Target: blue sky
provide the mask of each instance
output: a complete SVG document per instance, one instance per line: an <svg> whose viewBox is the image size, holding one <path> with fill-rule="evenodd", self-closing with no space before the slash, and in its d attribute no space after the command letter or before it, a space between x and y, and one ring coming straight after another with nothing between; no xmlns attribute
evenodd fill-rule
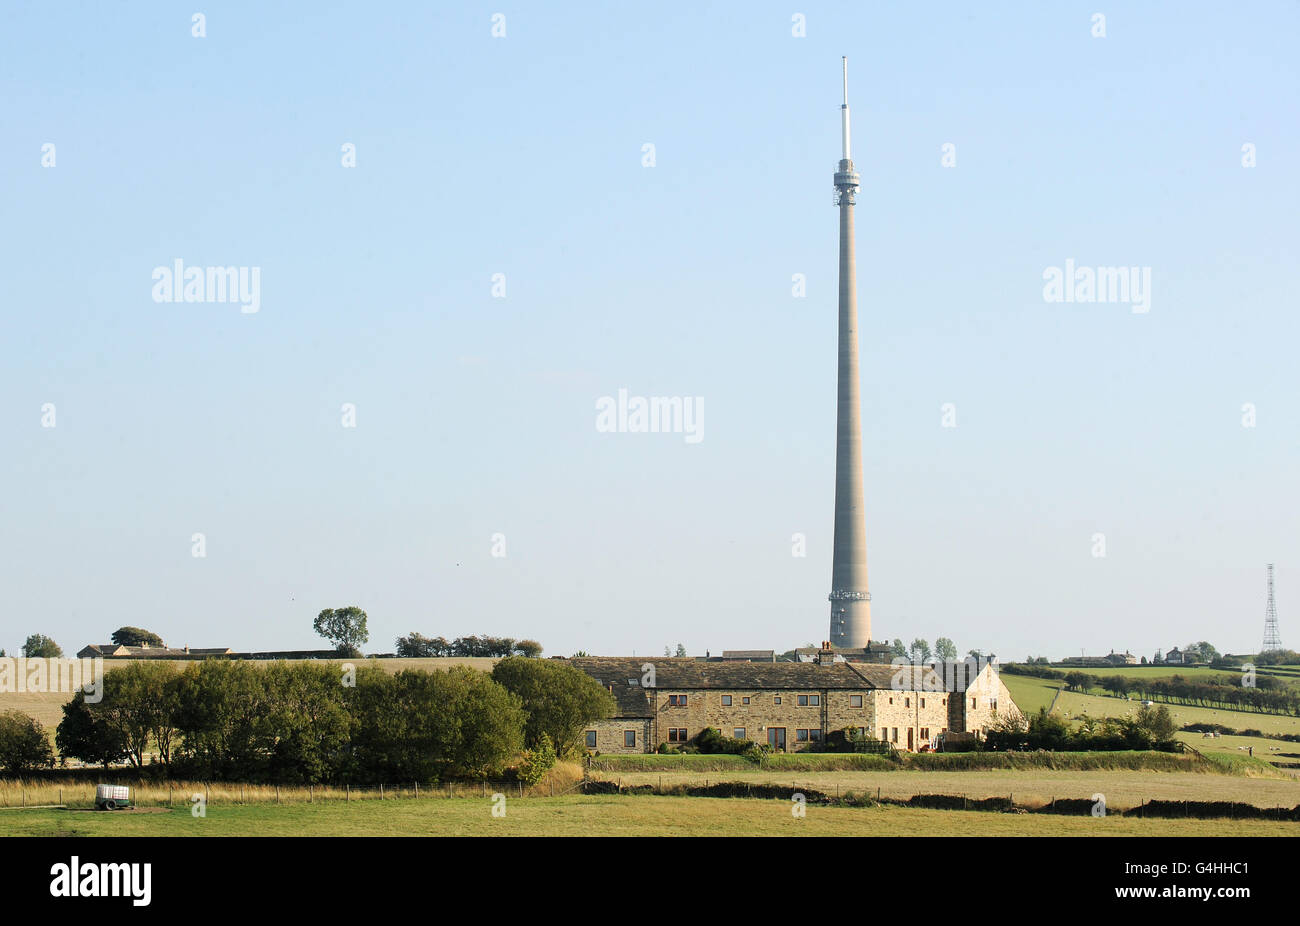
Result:
<svg viewBox="0 0 1300 926"><path fill-rule="evenodd" d="M10 610L0 647L40 630L72 650L127 623L158 630L170 644L264 649L318 646L310 622L322 607L365 607L376 652L407 632L535 637L553 654L790 647L824 639L827 629L834 456L836 218L830 180L839 152L839 56L849 55L855 161L864 181L856 210L868 541L875 636L954 640L1007 658L1127 649L1143 653L1205 638L1234 653L1257 649L1263 630L1265 562L1275 562L1283 643L1299 644L1297 214L1300 204L1299 5L1258 2L1236 10L1209 4L655 5L201 4L207 37L191 36L191 9L171 4L6 4L0 14L0 240L7 293L0 319L0 579ZM153 301L151 273L180 257L186 265L260 267L261 309ZM1151 267L1151 308L1043 301L1043 271L1065 264ZM703 437L597 432L595 402L622 389L634 395L703 398ZM943 404L955 405L957 427L940 427ZM807 557L791 556L793 534L807 536ZM357 427L342 427L342 404L355 404ZM343 144L355 144L356 168L341 167ZM793 274L806 275L807 297L792 297ZM192 556L192 534L205 534L207 556Z"/></svg>

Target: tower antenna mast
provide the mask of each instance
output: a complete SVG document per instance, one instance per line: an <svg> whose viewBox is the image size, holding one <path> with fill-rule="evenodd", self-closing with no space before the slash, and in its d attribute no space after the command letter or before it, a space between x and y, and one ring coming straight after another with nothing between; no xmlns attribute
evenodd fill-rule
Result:
<svg viewBox="0 0 1300 926"><path fill-rule="evenodd" d="M833 177L836 205L839 211L839 244L837 407L834 527L831 588L830 641L833 646L851 649L867 647L871 640L871 597L868 587L864 502L856 273L853 206L861 181L850 157L850 130L847 91L847 58L842 58L843 97L841 109L842 131L842 156Z"/></svg>
<svg viewBox="0 0 1300 926"><path fill-rule="evenodd" d="M1268 578L1267 583L1268 594L1267 599L1264 637L1262 651L1265 652L1282 649L1277 619L1274 595L1274 564L1268 564L1267 569Z"/></svg>
<svg viewBox="0 0 1300 926"><path fill-rule="evenodd" d="M847 161L851 159L850 132L850 116L847 89L847 57L842 57L843 85L842 121L842 158Z"/></svg>

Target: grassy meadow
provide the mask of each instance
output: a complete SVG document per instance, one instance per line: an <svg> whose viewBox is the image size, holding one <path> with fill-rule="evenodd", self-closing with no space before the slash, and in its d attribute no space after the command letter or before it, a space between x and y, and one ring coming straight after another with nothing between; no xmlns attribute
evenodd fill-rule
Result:
<svg viewBox="0 0 1300 926"><path fill-rule="evenodd" d="M494 817L492 797L380 801L209 806L205 817L195 818L185 807L163 812L102 812L55 810L0 810L0 836L310 836L333 835L368 836L919 836L936 835L977 836L1293 836L1300 832L1300 824L1287 821L1105 818L935 810L886 806L858 807L808 805L804 818L795 817L787 800L691 798L644 795L593 795L540 798L506 799L504 816Z"/></svg>

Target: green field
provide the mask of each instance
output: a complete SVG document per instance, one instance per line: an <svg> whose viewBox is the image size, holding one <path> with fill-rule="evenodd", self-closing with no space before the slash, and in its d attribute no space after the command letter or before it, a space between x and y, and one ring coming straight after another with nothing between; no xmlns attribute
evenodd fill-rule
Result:
<svg viewBox="0 0 1300 926"><path fill-rule="evenodd" d="M451 835L471 836L540 835L558 836L621 835L656 836L774 836L827 835L916 836L937 835L982 836L1056 835L1065 836L1171 835L1292 836L1300 834L1300 823L1277 821L1190 820L1076 817L878 807L807 806L803 819L793 816L790 802L779 800L693 798L617 795L506 800L504 817L492 817L492 799L413 799L343 803L209 807L206 818L195 818L185 809L159 813L104 813L55 810L0 810L0 835L53 836L146 835L178 836Z"/></svg>
<svg viewBox="0 0 1300 926"><path fill-rule="evenodd" d="M1053 680L1003 673L1000 677L1007 687L1016 705L1027 715L1036 714L1040 708L1050 707L1057 690L1064 687L1064 682L1060 680Z"/></svg>
<svg viewBox="0 0 1300 926"><path fill-rule="evenodd" d="M1029 715L1055 701L1055 713L1074 719L1084 714L1094 718L1131 716L1139 708L1139 702L1106 696L1063 691L1057 696L1057 690L1064 687L1064 681L1003 674L1003 679L1017 704ZM1194 723L1212 723L1236 729L1256 729L1265 734L1300 734L1300 718L1282 715L1168 704L1178 726ZM1255 756L1300 770L1300 743L1260 737L1205 737L1198 733L1180 732L1177 738L1200 751L1225 754L1240 754L1252 747ZM1215 670L1202 669L1180 670L1175 667L1128 667L1082 671L1098 675L1132 675L1164 676L1176 674L1224 674Z"/></svg>

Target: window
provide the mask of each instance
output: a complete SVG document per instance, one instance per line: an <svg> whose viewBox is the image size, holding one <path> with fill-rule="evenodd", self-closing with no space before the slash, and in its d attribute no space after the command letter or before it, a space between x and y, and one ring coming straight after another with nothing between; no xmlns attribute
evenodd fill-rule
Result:
<svg viewBox="0 0 1300 926"><path fill-rule="evenodd" d="M593 730L588 730L585 735L586 739L586 747L594 749L597 745L597 731Z"/></svg>
<svg viewBox="0 0 1300 926"><path fill-rule="evenodd" d="M629 686L634 687L639 687L638 680L635 678L629 678L627 681Z"/></svg>
<svg viewBox="0 0 1300 926"><path fill-rule="evenodd" d="M891 696L889 699L889 704L892 705L894 704L893 699Z"/></svg>
<svg viewBox="0 0 1300 926"><path fill-rule="evenodd" d="M819 729L810 729L809 734L810 740L813 742L821 742L822 738L822 731Z"/></svg>
<svg viewBox="0 0 1300 926"><path fill-rule="evenodd" d="M807 706L809 702L808 701L808 695L797 695L797 706Z"/></svg>
<svg viewBox="0 0 1300 926"><path fill-rule="evenodd" d="M924 698L920 698L920 708L924 709L926 706L926 699Z"/></svg>
<svg viewBox="0 0 1300 926"><path fill-rule="evenodd" d="M996 712L997 708L997 702L996 698L990 700L990 707L992 711Z"/></svg>
<svg viewBox="0 0 1300 926"><path fill-rule="evenodd" d="M782 700L781 696L774 696L774 705L778 705L782 704Z"/></svg>
<svg viewBox="0 0 1300 926"><path fill-rule="evenodd" d="M740 740L746 739L746 731L744 727L733 728L733 738Z"/></svg>
<svg viewBox="0 0 1300 926"><path fill-rule="evenodd" d="M809 695L809 704L812 706L820 706L820 695Z"/></svg>
<svg viewBox="0 0 1300 926"><path fill-rule="evenodd" d="M809 729L796 729L796 742L807 742L809 739Z"/></svg>
<svg viewBox="0 0 1300 926"><path fill-rule="evenodd" d="M898 728L892 728L892 742L897 743L899 740L899 732Z"/></svg>
<svg viewBox="0 0 1300 926"><path fill-rule="evenodd" d="M636 746L636 732L633 730L626 730L624 733L624 746L630 748Z"/></svg>
<svg viewBox="0 0 1300 926"><path fill-rule="evenodd" d="M971 701L971 708L973 709L977 708L977 698L972 698Z"/></svg>
<svg viewBox="0 0 1300 926"><path fill-rule="evenodd" d="M928 728L921 728L920 733L920 740L930 740L929 730Z"/></svg>
<svg viewBox="0 0 1300 926"><path fill-rule="evenodd" d="M743 697L742 700L742 704L745 705L749 705L750 703L750 698L748 697Z"/></svg>
<svg viewBox="0 0 1300 926"><path fill-rule="evenodd" d="M910 707L910 697L906 698L905 699L904 707Z"/></svg>
<svg viewBox="0 0 1300 926"><path fill-rule="evenodd" d="M687 706L687 695L669 695L669 706L679 706L683 707Z"/></svg>
<svg viewBox="0 0 1300 926"><path fill-rule="evenodd" d="M732 706L732 695L722 695L721 698L721 702L723 706Z"/></svg>
<svg viewBox="0 0 1300 926"><path fill-rule="evenodd" d="M669 728L669 742L686 742L688 739L687 730L684 728Z"/></svg>
<svg viewBox="0 0 1300 926"><path fill-rule="evenodd" d="M863 707L863 700L862 695L850 695L850 707Z"/></svg>

